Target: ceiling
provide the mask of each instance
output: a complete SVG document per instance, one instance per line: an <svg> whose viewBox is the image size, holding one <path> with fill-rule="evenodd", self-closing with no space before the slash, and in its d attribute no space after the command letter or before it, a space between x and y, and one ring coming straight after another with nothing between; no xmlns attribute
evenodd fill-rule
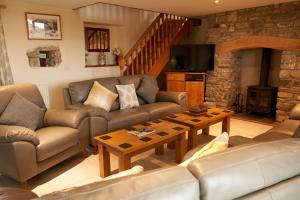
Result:
<svg viewBox="0 0 300 200"><path fill-rule="evenodd" d="M220 2L216 4L213 0L22 0L41 4L45 4L60 7L64 7L72 9L85 6L99 2L118 5L131 7L141 9L149 10L159 12L176 14L178 15L195 17L213 13L239 9L248 8L281 3L295 1L293 0L219 0Z"/></svg>

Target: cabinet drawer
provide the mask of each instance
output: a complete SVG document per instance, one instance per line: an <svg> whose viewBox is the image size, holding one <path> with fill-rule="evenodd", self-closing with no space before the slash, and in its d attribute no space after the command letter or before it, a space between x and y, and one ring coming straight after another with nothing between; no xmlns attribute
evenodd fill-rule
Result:
<svg viewBox="0 0 300 200"><path fill-rule="evenodd" d="M167 80L171 80L184 81L185 79L185 74L181 73L171 73L167 74Z"/></svg>

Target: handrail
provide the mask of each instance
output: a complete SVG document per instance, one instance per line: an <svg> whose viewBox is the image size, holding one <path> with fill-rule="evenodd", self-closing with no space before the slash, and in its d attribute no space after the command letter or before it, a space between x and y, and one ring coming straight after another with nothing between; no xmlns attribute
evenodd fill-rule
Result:
<svg viewBox="0 0 300 200"><path fill-rule="evenodd" d="M160 13L156 18L141 36L123 58L120 58L120 66L122 71L128 75L143 74L149 72L165 51L165 49L170 47L177 36L186 25L190 22L189 18L168 14Z"/></svg>

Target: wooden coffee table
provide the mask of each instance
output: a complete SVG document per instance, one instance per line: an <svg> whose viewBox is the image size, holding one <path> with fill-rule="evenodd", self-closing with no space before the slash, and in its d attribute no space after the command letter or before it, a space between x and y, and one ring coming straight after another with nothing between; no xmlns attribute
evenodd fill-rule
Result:
<svg viewBox="0 0 300 200"><path fill-rule="evenodd" d="M186 152L186 133L190 128L186 126L178 124L163 120L156 120L133 126L135 128L147 127L155 131L155 132L141 138L127 132L133 127L116 131L103 135L95 137L96 141L98 142L99 156L100 172L100 176L103 177L109 176L111 172L110 167L110 159L109 152L117 156L119 160L119 171L127 170L127 169L131 168L131 157L139 154L149 150L155 148L156 154L162 154L164 150L164 144L174 141L176 142L176 160L179 164L183 157Z"/></svg>
<svg viewBox="0 0 300 200"><path fill-rule="evenodd" d="M201 129L202 129L202 134L204 134L208 135L209 133L209 128L210 126L219 122L222 122L222 132L227 132L229 135L230 131L230 119L233 113L233 111L217 108L209 108L207 112L202 114L198 116L192 115L191 113L187 112L167 116L165 120L166 120L180 124L190 127L190 130L188 134L188 150L195 148L198 144L197 135L197 131Z"/></svg>

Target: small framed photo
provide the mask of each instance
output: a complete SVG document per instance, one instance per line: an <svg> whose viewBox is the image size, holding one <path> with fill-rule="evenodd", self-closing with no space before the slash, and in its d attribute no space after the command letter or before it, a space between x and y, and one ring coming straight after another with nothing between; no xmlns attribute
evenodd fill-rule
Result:
<svg viewBox="0 0 300 200"><path fill-rule="evenodd" d="M28 39L33 40L61 40L62 38L61 25L60 16L58 15L43 14L35 13L31 13L25 12L26 17L27 31L28 35Z"/></svg>

